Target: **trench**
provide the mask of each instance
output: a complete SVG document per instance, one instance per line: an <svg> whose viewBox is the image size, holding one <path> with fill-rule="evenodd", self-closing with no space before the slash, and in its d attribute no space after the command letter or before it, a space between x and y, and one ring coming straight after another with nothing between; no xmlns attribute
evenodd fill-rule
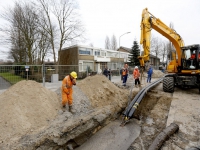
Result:
<svg viewBox="0 0 200 150"><path fill-rule="evenodd" d="M133 116L128 116L132 119L129 120L135 120L135 122L128 122L125 126L130 124L132 123L136 123L140 125L141 127L141 131L137 138L129 145L128 150L132 150L147 149L150 147L157 135L165 129L167 120L172 98L170 93L167 94L156 89L156 85L152 86L149 87L152 87L148 89L148 93L146 92L144 88L145 93L142 97L140 103L140 104L137 109L134 110ZM87 145L91 144L90 139L88 139L87 144L84 143L84 149L87 149L85 145ZM134 98L136 94L134 93L133 92L132 99ZM82 148L81 145L78 149L78 150ZM120 124L117 124L116 127L117 128ZM162 86L158 83L159 85L157 86ZM106 138L105 136L101 138ZM97 139L95 139L99 141L101 140ZM107 126L103 127L106 128L106 127Z"/></svg>

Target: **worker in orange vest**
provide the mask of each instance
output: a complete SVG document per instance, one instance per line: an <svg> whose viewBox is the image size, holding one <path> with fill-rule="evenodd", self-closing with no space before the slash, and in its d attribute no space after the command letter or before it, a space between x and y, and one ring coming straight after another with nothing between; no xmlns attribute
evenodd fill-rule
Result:
<svg viewBox="0 0 200 150"><path fill-rule="evenodd" d="M133 77L135 80L135 87L138 87L138 84L140 88L140 79L139 81L140 74L139 70L137 66L135 66L133 73Z"/></svg>
<svg viewBox="0 0 200 150"><path fill-rule="evenodd" d="M128 75L128 64L124 64L124 68L122 68L122 72L123 82L123 84L121 85L126 86L127 79Z"/></svg>
<svg viewBox="0 0 200 150"><path fill-rule="evenodd" d="M69 107L69 111L72 113L75 113L75 111L72 107L73 101L73 96L72 98L73 91L72 86L75 85L76 85L76 83L77 73L73 71L74 72L72 72L63 79L62 84L61 90L62 92L62 104L63 108L65 108L67 103Z"/></svg>

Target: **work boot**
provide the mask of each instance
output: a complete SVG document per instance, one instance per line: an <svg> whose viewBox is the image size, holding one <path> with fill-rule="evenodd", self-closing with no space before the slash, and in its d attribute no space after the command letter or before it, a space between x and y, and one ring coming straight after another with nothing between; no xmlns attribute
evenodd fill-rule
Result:
<svg viewBox="0 0 200 150"><path fill-rule="evenodd" d="M66 109L66 105L62 105L61 107L62 111L65 111Z"/></svg>
<svg viewBox="0 0 200 150"><path fill-rule="evenodd" d="M69 106L69 112L71 112L73 114L76 112L74 108L71 106L73 105Z"/></svg>

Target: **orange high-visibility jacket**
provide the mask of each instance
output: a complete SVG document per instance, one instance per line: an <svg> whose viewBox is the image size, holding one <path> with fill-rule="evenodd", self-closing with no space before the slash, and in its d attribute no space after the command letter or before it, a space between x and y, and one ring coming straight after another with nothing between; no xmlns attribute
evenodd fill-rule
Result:
<svg viewBox="0 0 200 150"><path fill-rule="evenodd" d="M139 70L138 69L134 69L133 74L134 79L138 79L140 76Z"/></svg>
<svg viewBox="0 0 200 150"><path fill-rule="evenodd" d="M122 70L122 75L127 75L128 71L128 69L124 68Z"/></svg>
<svg viewBox="0 0 200 150"><path fill-rule="evenodd" d="M68 103L69 106L72 105L73 101L72 94L73 94L73 90L72 88L73 84L71 80L69 75L65 77L62 82L62 89L61 87L62 93L62 105L66 105Z"/></svg>

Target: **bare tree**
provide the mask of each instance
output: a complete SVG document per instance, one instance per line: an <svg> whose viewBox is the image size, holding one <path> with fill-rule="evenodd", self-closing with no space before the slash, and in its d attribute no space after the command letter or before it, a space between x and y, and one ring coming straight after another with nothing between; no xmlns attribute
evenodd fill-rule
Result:
<svg viewBox="0 0 200 150"><path fill-rule="evenodd" d="M162 58L162 62L164 63L166 59L165 59L167 55L167 43L166 42L162 42L162 48L161 52Z"/></svg>
<svg viewBox="0 0 200 150"><path fill-rule="evenodd" d="M162 49L161 51L163 44L162 46L162 42L160 38L156 37L155 38L152 34L151 41L151 54L155 55L157 59L158 58L161 56L162 56ZM158 63L155 64L158 65Z"/></svg>
<svg viewBox="0 0 200 150"><path fill-rule="evenodd" d="M50 41L53 57L54 63L56 64L56 39L55 41L56 35L56 27L57 26L53 25L53 22L50 16L51 12L52 12L50 8L52 6L47 2L49 1L43 0L38 0L40 3L42 7L40 8L40 5L39 8L41 9L41 14L45 13L44 14L42 20L43 20L41 24L41 28L43 28L46 32L47 33L49 38L49 43Z"/></svg>
<svg viewBox="0 0 200 150"><path fill-rule="evenodd" d="M37 60L40 60L41 63L48 54L48 50L52 50L53 58L55 63L57 63L57 52L61 50L65 44L69 44L80 40L84 40L85 29L82 23L79 19L80 17L78 13L75 1L67 0L39 0L36 2L28 2L24 3L20 1L20 3L16 3L14 9L9 9L7 13L8 14L3 17L11 24L12 28L3 31L12 36L8 40L12 39L12 52L9 54L13 54L13 59L14 57L14 50L22 50L26 53L23 55L29 57L29 63L33 63Z"/></svg>
<svg viewBox="0 0 200 150"><path fill-rule="evenodd" d="M106 36L105 43L105 49L111 49L111 47L110 40L108 36Z"/></svg>
<svg viewBox="0 0 200 150"><path fill-rule="evenodd" d="M60 34L60 38L58 39L59 43L58 50L61 51L62 47L69 42L73 41L73 40L77 41L78 39L80 40L84 40L84 37L85 29L81 21L78 13L76 10L77 8L76 1L66 0L51 0L52 7L53 9L52 13L53 13L57 20ZM60 57L58 55L58 62L59 64L59 59Z"/></svg>
<svg viewBox="0 0 200 150"><path fill-rule="evenodd" d="M117 50L117 42L116 37L113 33L113 35L111 39L111 49L113 50Z"/></svg>
<svg viewBox="0 0 200 150"><path fill-rule="evenodd" d="M37 48L35 45L35 43L39 36L37 27L38 25L38 18L37 11L34 7L33 5L24 3L17 3L16 1L14 8L14 9L9 8L9 10L4 16L5 19L10 22L11 26L9 29L3 30L6 32L10 35L10 40L12 47L10 53L12 57L13 57L15 61L19 62L23 61L28 56L29 64L33 64L36 59L35 50L36 52Z"/></svg>
<svg viewBox="0 0 200 150"><path fill-rule="evenodd" d="M167 44L167 60L170 60L168 61L172 60L172 53L175 52L175 49L171 41L169 40ZM172 22L171 21L169 27L172 29L174 29L174 26Z"/></svg>

